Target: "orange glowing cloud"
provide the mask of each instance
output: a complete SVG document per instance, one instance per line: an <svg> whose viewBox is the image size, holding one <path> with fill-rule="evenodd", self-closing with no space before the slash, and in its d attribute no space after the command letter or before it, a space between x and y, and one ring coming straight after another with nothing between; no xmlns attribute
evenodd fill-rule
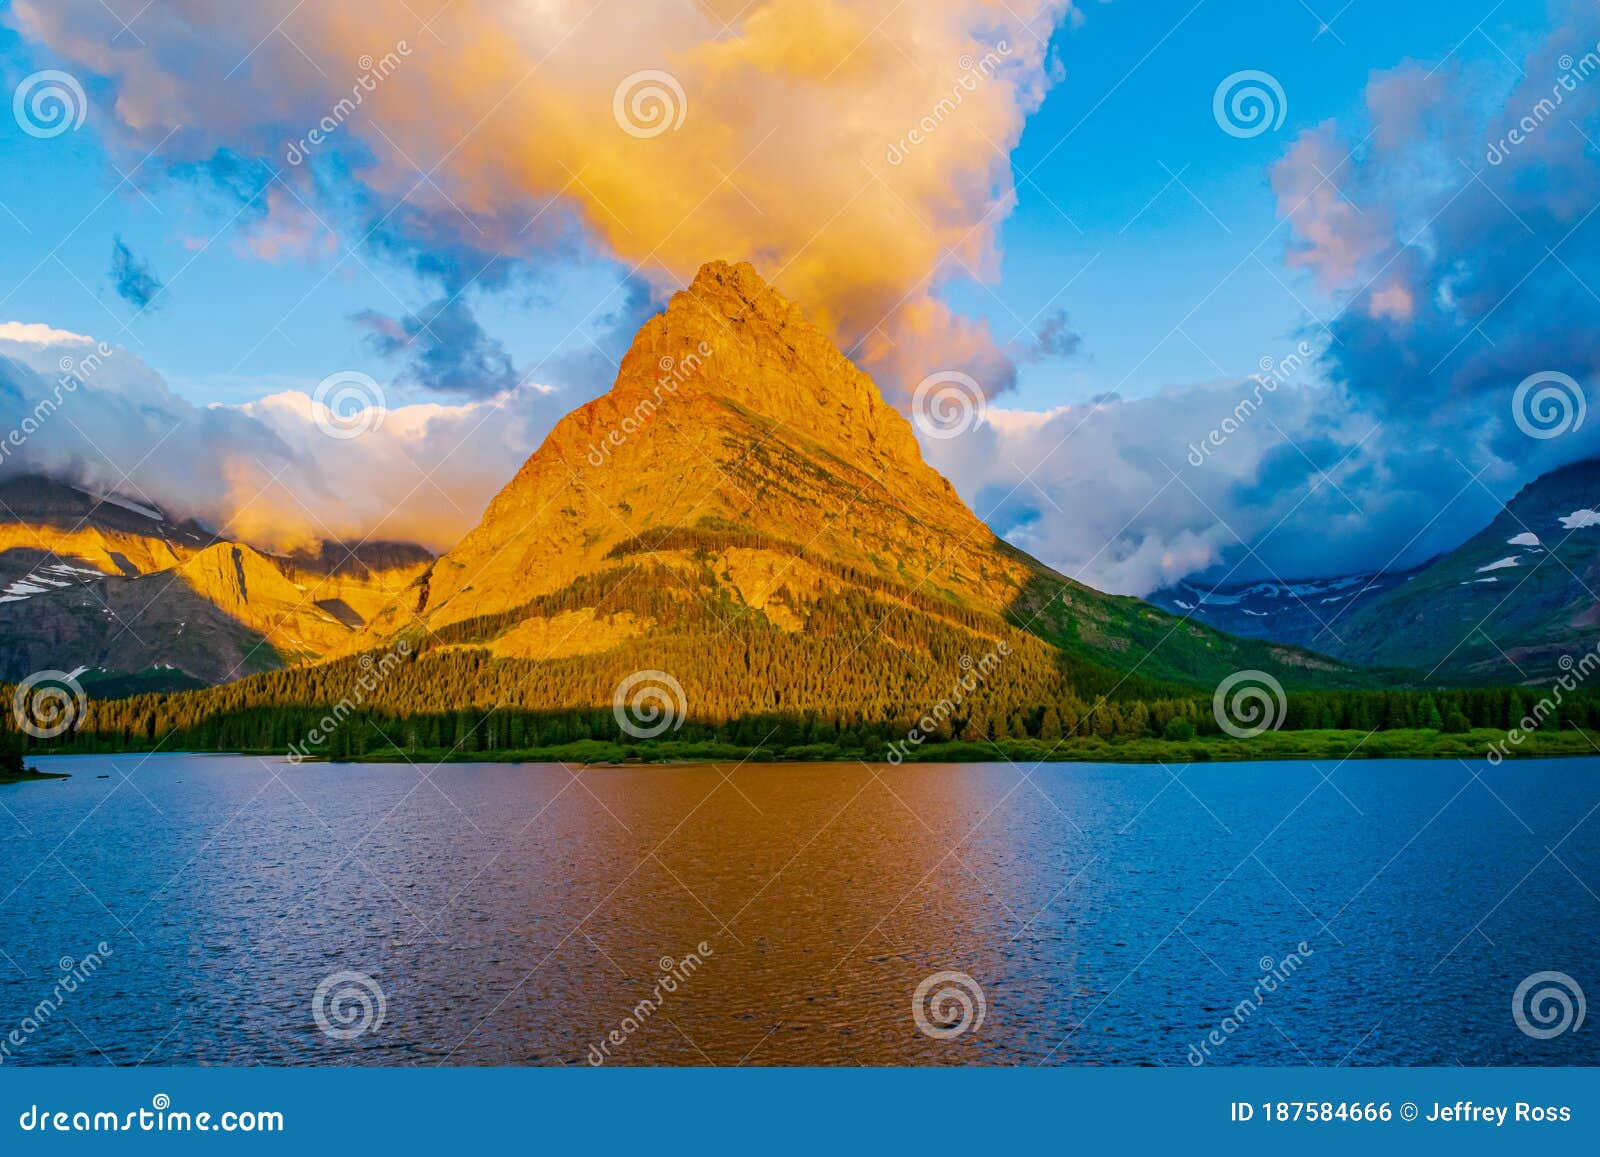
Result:
<svg viewBox="0 0 1600 1157"><path fill-rule="evenodd" d="M574 219L591 242L664 290L687 282L700 264L714 257L750 260L890 384L910 386L927 373L952 367L973 371L991 390L1005 386L1004 358L983 326L954 318L935 294L945 280L995 273L997 228L1014 200L1008 156L1048 85L1047 37L1058 22L1078 15L1069 0L959 0L913 5L890 0L757 0L753 2L456 0L429 29L403 0L300 6L279 25L277 12L201 0L143 17L137 38L110 36L99 0L17 0L12 18L24 33L107 78L117 94L112 112L130 148L157 148L170 161L205 161L221 149L268 158L309 200L315 198L314 166L337 152L382 205L403 206L395 221L426 217L432 240L447 233L479 250L529 257L569 237ZM303 226L283 205L259 244L271 256L304 244Z"/></svg>

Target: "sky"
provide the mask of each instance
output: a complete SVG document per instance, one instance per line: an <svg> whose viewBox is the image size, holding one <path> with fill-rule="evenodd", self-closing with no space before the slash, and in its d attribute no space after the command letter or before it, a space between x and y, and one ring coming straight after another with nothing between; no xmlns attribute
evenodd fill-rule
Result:
<svg viewBox="0 0 1600 1157"><path fill-rule="evenodd" d="M1516 489L1549 468L1598 452L1576 410L1594 377L1600 278L1600 55L1600 15L1577 0L1414 1L1402 20L1374 0L1012 0L897 4L889 0L372 0L326 5L14 0L0 5L0 86L13 97L0 139L0 426L15 427L56 387L62 361L108 344L75 404L0 458L0 474L41 468L132 493L270 546L369 534L449 547L562 414L607 389L632 332L707 259L747 259L808 310L914 419L920 382L959 373L984 416L955 436L919 420L925 454L994 528L1058 569L1104 589L1141 595L1180 578L1299 578L1414 564L1471 536ZM383 403L381 427L329 438L320 403ZM1517 409L1556 406L1552 432Z"/></svg>

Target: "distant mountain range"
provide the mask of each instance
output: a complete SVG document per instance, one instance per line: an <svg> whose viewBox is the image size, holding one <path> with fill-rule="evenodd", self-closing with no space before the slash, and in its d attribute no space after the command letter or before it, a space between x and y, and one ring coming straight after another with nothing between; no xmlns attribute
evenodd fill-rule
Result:
<svg viewBox="0 0 1600 1157"><path fill-rule="evenodd" d="M1276 640L1330 653L1339 645L1332 624L1408 578L1413 572L1359 573L1332 578L1290 582L1250 581L1216 584L1188 579L1149 595L1152 604L1232 634Z"/></svg>
<svg viewBox="0 0 1600 1157"><path fill-rule="evenodd" d="M1600 460L1588 460L1548 473L1523 488L1488 526L1459 547L1414 570L1289 583L1257 582L1216 587L1188 581L1155 593L1150 601L1233 633L1303 645L1357 664L1413 668L1433 683L1547 683L1557 674L1562 656L1575 656L1600 641Z"/></svg>
<svg viewBox="0 0 1600 1157"><path fill-rule="evenodd" d="M389 604L432 560L431 552L407 543L367 543L350 550L332 542L306 552L277 557L220 537L195 522L176 520L142 502L114 494L97 496L43 477L19 477L0 484L0 680L16 680L43 669L68 670L103 694L203 685L316 660L347 647L371 615Z"/></svg>

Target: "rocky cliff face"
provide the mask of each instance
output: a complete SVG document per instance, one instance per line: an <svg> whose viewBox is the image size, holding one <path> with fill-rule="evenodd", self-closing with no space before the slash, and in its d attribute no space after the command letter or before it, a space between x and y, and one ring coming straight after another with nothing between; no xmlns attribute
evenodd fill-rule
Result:
<svg viewBox="0 0 1600 1157"><path fill-rule="evenodd" d="M962 504L944 478L924 463L910 424L795 306L766 284L749 265L714 262L638 333L610 392L566 416L487 510L481 525L437 563L427 583L426 613L434 626L507 610L601 568L619 544L659 540L668 530L755 531L896 583L925 589L960 605L1000 610L1015 600L1035 569L1023 562Z"/></svg>

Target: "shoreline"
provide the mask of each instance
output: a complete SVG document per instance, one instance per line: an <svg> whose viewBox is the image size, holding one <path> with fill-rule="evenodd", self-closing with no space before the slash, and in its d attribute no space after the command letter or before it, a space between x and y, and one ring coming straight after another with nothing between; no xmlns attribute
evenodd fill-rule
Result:
<svg viewBox="0 0 1600 1157"><path fill-rule="evenodd" d="M1424 759L1486 761L1495 764L1516 759L1600 756L1600 734L1574 730L1526 734L1521 744L1508 746L1504 730L1479 729L1458 734L1427 730L1349 731L1269 731L1244 740L1220 735L1178 740L1151 738L1106 739L965 741L930 744L893 752L885 745L868 749L827 744L772 747L701 741L656 740L626 743L586 740L553 746L483 751L384 748L363 752L321 752L291 761L298 763L566 763L597 767L690 765L716 762L813 763L859 762L895 765L917 763L1105 763L1185 765L1195 764L1370 759ZM101 750L77 748L48 753L61 755L140 754L139 749ZM233 749L227 752L185 752L189 754L231 754L286 758L285 751ZM44 772L23 779L56 778Z"/></svg>
<svg viewBox="0 0 1600 1157"><path fill-rule="evenodd" d="M42 772L34 768L26 768L20 773L10 773L0 772L0 786L15 784L69 779L70 775L63 773Z"/></svg>

